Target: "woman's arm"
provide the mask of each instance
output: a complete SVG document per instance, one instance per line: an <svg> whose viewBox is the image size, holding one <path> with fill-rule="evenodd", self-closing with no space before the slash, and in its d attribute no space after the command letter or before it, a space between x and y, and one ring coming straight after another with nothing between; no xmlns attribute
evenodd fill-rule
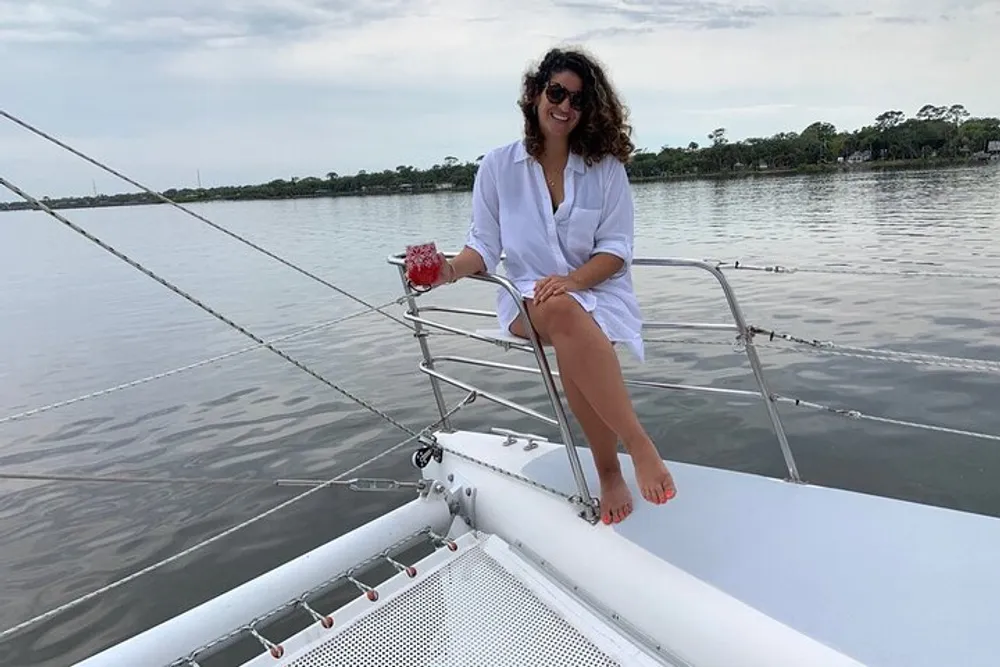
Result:
<svg viewBox="0 0 1000 667"><path fill-rule="evenodd" d="M569 278L582 289L588 289L618 274L632 261L634 241L634 205L632 191L624 165L616 160L610 169L606 184L602 217L595 232L595 244L592 256L585 264L569 274Z"/></svg>
<svg viewBox="0 0 1000 667"><path fill-rule="evenodd" d="M457 280L468 276L486 272L486 265L481 255L476 250L466 245L455 257L445 263L445 270L442 277L442 282L454 282Z"/></svg>
<svg viewBox="0 0 1000 667"><path fill-rule="evenodd" d="M594 255L582 266L568 274L569 279L582 290L588 289L609 279L621 271L625 264L625 260L616 255L601 252Z"/></svg>
<svg viewBox="0 0 1000 667"><path fill-rule="evenodd" d="M494 272L499 262L502 249L501 243L499 217L499 199L493 162L495 158L492 153L488 153L481 162L474 181L472 196L472 218L465 245L461 252L449 261L442 277L444 281L451 282L477 273Z"/></svg>

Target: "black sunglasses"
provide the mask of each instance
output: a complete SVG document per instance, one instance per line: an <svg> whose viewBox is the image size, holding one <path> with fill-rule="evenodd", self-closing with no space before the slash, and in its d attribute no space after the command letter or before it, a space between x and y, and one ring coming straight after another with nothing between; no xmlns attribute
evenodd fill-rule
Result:
<svg viewBox="0 0 1000 667"><path fill-rule="evenodd" d="M571 92L558 83L550 83L546 88L545 93L549 102L556 105L561 104L568 96L570 100L570 106L577 111L583 111L586 101L586 97L584 91Z"/></svg>

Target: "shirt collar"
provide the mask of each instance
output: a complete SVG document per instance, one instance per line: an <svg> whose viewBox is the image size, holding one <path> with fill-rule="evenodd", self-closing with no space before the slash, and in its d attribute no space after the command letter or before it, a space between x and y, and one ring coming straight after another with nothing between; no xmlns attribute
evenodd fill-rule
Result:
<svg viewBox="0 0 1000 667"><path fill-rule="evenodd" d="M567 166L574 171L582 174L585 170L585 164L583 158L577 153L571 152L569 156ZM523 140L517 143L514 159L515 163L523 162L530 157L527 151Z"/></svg>

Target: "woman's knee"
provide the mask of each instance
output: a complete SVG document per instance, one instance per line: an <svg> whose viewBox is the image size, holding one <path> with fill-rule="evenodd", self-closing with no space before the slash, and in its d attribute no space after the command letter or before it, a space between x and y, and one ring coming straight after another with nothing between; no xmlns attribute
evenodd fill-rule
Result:
<svg viewBox="0 0 1000 667"><path fill-rule="evenodd" d="M558 295L550 298L541 304L532 304L531 316L540 332L544 333L547 338L572 330L580 326L580 317L587 315L581 305L573 298L567 295Z"/></svg>

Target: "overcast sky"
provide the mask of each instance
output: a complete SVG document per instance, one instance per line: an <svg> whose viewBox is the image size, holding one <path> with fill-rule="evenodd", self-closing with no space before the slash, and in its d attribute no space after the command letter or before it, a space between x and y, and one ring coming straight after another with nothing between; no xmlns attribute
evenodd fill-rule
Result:
<svg viewBox="0 0 1000 667"><path fill-rule="evenodd" d="M706 133L722 125L733 139L799 129L820 118L852 130L890 107L913 115L922 104L964 104L973 115L999 115L1000 0L727 0L0 0L0 106L156 188L194 185L198 168L205 186L263 182L275 178L435 164L448 155L469 160L520 135L520 122L515 103L522 71L553 44L582 43L604 62L632 110L637 146L652 148L706 141ZM103 193L133 190L0 118L0 174L40 196L90 193L93 179Z"/></svg>

